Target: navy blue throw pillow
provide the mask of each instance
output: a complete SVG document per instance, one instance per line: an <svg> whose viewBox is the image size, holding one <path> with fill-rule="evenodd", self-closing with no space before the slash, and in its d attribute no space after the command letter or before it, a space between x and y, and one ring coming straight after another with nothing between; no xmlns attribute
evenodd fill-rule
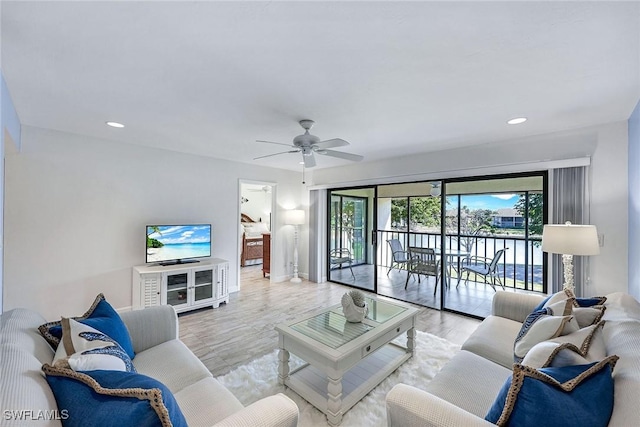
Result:
<svg viewBox="0 0 640 427"><path fill-rule="evenodd" d="M513 376L506 381L484 419L500 426L522 426L563 427L570 425L585 427L603 427L607 426L613 410L614 396L614 386L612 372L619 357L614 355L592 364L536 369L516 363L513 368Z"/></svg>
<svg viewBox="0 0 640 427"><path fill-rule="evenodd" d="M87 312L83 315L72 319L89 326L105 334L113 339L123 348L131 359L135 358L135 354L129 333L124 323L117 312L106 300L103 294L99 294ZM62 333L61 320L44 324L38 328L41 334L55 350L59 344L62 337Z"/></svg>
<svg viewBox="0 0 640 427"><path fill-rule="evenodd" d="M544 306L550 299L553 295L549 295L543 300L534 308L532 312L536 312L541 310Z"/></svg>
<svg viewBox="0 0 640 427"><path fill-rule="evenodd" d="M602 305L606 302L606 297L601 297L580 298L576 298L576 302L579 307L590 307L598 305Z"/></svg>
<svg viewBox="0 0 640 427"><path fill-rule="evenodd" d="M98 370L83 372L76 372L69 369L55 367L45 364L42 368L55 397L59 411L63 416L62 422L65 427L102 426L133 427L186 427L187 423L173 395L165 385L155 379L134 372Z"/></svg>

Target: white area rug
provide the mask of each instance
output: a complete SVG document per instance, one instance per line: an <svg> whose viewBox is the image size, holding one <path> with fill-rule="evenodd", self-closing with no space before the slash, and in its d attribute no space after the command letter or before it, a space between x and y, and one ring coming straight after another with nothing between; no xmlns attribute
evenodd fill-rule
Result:
<svg viewBox="0 0 640 427"><path fill-rule="evenodd" d="M362 427L387 426L385 397L395 384L404 383L420 388L427 384L444 365L459 350L460 346L426 332L417 331L417 343L415 355L405 363L345 414L341 426L350 427ZM284 391L284 387L277 384L278 350L242 366L227 374L217 378L225 386L246 406L264 397ZM325 415L288 388L285 394L295 401L300 411L299 427L327 426ZM301 360L292 355L290 363L291 369L304 364ZM406 344L406 336L400 336L398 343Z"/></svg>

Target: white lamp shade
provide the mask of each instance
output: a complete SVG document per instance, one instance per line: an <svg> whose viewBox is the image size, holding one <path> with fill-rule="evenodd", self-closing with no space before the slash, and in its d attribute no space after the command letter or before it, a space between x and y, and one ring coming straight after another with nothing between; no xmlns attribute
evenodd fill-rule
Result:
<svg viewBox="0 0 640 427"><path fill-rule="evenodd" d="M286 224L293 225L301 225L305 223L305 215L304 210L294 209L295 210L290 210L286 211L286 215L285 218Z"/></svg>
<svg viewBox="0 0 640 427"><path fill-rule="evenodd" d="M543 225L542 250L545 252L570 255L596 255L600 252L596 226L592 225L554 224Z"/></svg>

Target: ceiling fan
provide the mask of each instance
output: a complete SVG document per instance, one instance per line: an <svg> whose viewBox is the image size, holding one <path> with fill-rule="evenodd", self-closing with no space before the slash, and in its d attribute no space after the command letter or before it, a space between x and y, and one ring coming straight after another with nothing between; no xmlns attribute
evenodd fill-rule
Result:
<svg viewBox="0 0 640 427"><path fill-rule="evenodd" d="M320 141L320 138L309 133L309 131L315 123L313 120L300 120L299 123L305 130L304 134L296 136L293 140L293 144L288 144L261 140L257 140L257 142L288 146L290 150L257 157L253 159L255 160L287 153L302 153L302 158L305 168L311 168L317 165L314 154L324 155L352 161L361 161L363 156L329 149L332 148L349 145L348 141L338 138Z"/></svg>

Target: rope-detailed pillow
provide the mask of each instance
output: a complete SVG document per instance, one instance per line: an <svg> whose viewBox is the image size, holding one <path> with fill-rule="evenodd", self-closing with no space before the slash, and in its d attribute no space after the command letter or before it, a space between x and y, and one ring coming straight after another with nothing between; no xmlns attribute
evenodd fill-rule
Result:
<svg viewBox="0 0 640 427"><path fill-rule="evenodd" d="M514 345L514 361L517 363L521 362L531 348L539 343L558 336L562 334L566 326L572 318L570 314L573 301L567 300L561 301L553 305L534 312L528 315L523 324L520 331L515 340Z"/></svg>
<svg viewBox="0 0 640 427"><path fill-rule="evenodd" d="M522 426L563 427L568 425L602 427L607 426L613 410L614 398L614 383L611 375L619 356L612 355L601 361L589 364L560 367L552 367L537 369L518 364L514 365L512 377L507 379L497 396L485 419L499 426Z"/></svg>
<svg viewBox="0 0 640 427"><path fill-rule="evenodd" d="M539 304L534 311L549 307L562 301L572 300L572 311L571 313L574 317L569 328L570 330L574 330L598 323L602 319L605 309L604 303L608 299L604 297L576 298L572 290L565 289L548 297Z"/></svg>
<svg viewBox="0 0 640 427"><path fill-rule="evenodd" d="M569 289L563 289L563 290L549 296L542 301L533 311L536 311L551 304L564 300L574 298L574 307L588 307L597 306L605 304L607 297L603 296L590 297L586 298L580 298L576 297L573 291Z"/></svg>
<svg viewBox="0 0 640 427"><path fill-rule="evenodd" d="M61 413L64 418L64 427L102 426L107 425L122 427L158 426L167 427L186 427L187 423L173 395L165 385L150 377L134 372L97 370L83 373L63 368L58 368L45 364L42 369L52 390Z"/></svg>
<svg viewBox="0 0 640 427"><path fill-rule="evenodd" d="M537 344L531 348L522 361L522 364L534 368L542 368L550 366L560 367L563 366L586 364L601 360L606 357L606 346L602 332L602 328L605 322L601 321L597 324L586 327L570 334L551 339Z"/></svg>
<svg viewBox="0 0 640 427"><path fill-rule="evenodd" d="M99 294L87 312L81 316L73 317L72 319L92 327L112 338L125 350L131 359L135 358L135 354L129 333L124 323L117 312L113 308L106 300L103 294ZM47 340L54 350L56 350L62 337L62 332L61 321L54 321L41 325L38 329L42 336Z"/></svg>

